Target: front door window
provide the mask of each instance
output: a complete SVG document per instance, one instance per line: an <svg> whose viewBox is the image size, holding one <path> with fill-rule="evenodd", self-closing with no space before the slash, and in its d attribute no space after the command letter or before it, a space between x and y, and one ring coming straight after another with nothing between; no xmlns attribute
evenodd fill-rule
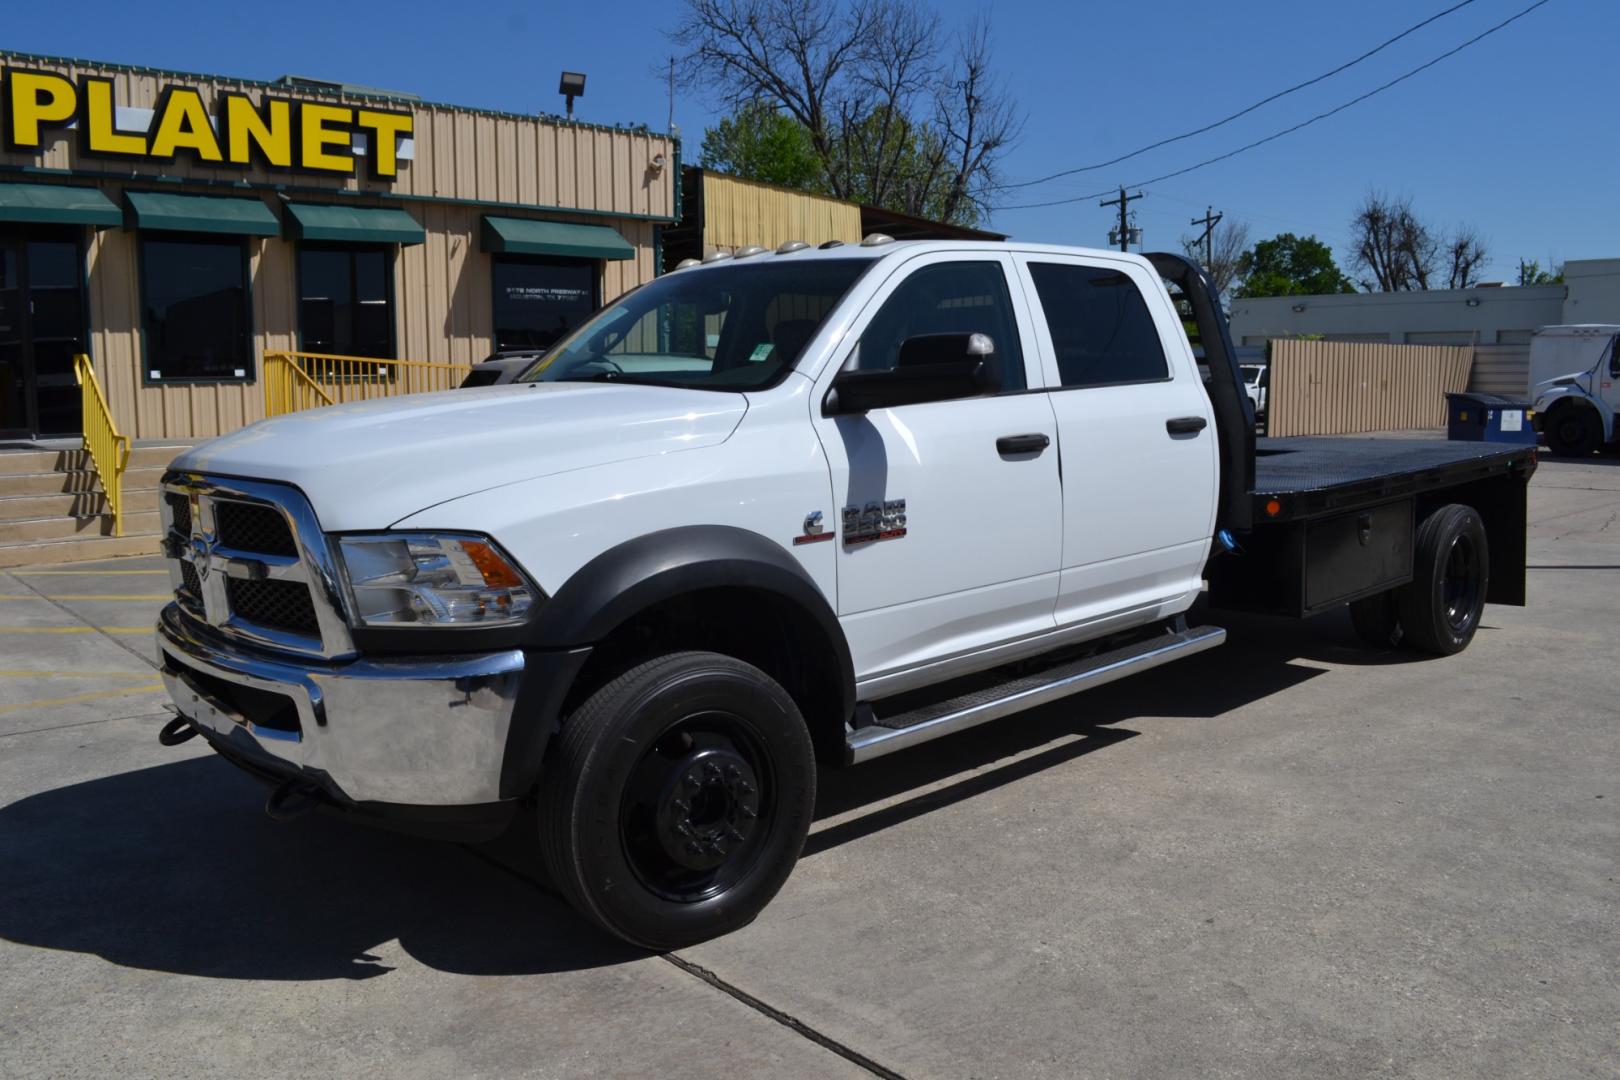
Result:
<svg viewBox="0 0 1620 1080"><path fill-rule="evenodd" d="M77 240L56 235L15 232L0 235L0 433L16 436L77 434L81 430L80 393L74 378L73 356L86 350L81 248Z"/></svg>

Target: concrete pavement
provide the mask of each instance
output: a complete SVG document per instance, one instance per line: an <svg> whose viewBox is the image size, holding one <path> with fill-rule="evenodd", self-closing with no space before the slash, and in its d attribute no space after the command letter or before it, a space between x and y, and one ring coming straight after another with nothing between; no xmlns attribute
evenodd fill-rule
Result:
<svg viewBox="0 0 1620 1080"><path fill-rule="evenodd" d="M155 560L119 560L85 573L0 575L0 621L0 1076L510 1076L1301 1077L1613 1077L1620 1069L1620 835L1614 617L1620 598L1620 460L1545 462L1532 487L1530 607L1491 608L1472 648L1444 661L1362 650L1341 614L1301 624L1224 616L1229 645L1160 671L824 779L806 856L781 896L751 928L666 959L604 941L546 892L524 832L478 848L390 836L319 816L276 826L260 814L264 790L193 743L167 751L154 740L164 713L145 631L167 586Z"/></svg>

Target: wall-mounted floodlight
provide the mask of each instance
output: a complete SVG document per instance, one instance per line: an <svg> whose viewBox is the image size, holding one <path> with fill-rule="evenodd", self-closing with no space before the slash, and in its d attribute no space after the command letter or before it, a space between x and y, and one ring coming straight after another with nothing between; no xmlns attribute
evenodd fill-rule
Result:
<svg viewBox="0 0 1620 1080"><path fill-rule="evenodd" d="M582 73L564 71L561 75L558 93L565 95L567 114L569 118L573 118L574 102L575 98L583 95L585 91L586 75Z"/></svg>

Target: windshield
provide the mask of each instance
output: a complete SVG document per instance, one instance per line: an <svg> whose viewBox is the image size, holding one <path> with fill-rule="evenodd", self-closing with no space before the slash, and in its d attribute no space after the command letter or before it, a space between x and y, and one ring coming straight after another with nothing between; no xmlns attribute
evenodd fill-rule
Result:
<svg viewBox="0 0 1620 1080"><path fill-rule="evenodd" d="M796 361L821 324L873 259L815 259L796 262L763 260L664 276L620 298L562 341L518 381L594 381L665 385L729 391L759 389L775 383Z"/></svg>

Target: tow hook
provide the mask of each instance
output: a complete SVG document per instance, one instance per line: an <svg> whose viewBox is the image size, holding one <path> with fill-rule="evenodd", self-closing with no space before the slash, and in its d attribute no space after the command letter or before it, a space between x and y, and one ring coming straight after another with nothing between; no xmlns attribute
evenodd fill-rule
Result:
<svg viewBox="0 0 1620 1080"><path fill-rule="evenodd" d="M268 797L264 809L267 816L276 822L289 822L316 809L324 799L324 795L318 787L297 779L289 779L277 786Z"/></svg>
<svg viewBox="0 0 1620 1080"><path fill-rule="evenodd" d="M158 739L163 746L171 747L179 745L198 735L198 729L187 716L177 714L159 730Z"/></svg>

